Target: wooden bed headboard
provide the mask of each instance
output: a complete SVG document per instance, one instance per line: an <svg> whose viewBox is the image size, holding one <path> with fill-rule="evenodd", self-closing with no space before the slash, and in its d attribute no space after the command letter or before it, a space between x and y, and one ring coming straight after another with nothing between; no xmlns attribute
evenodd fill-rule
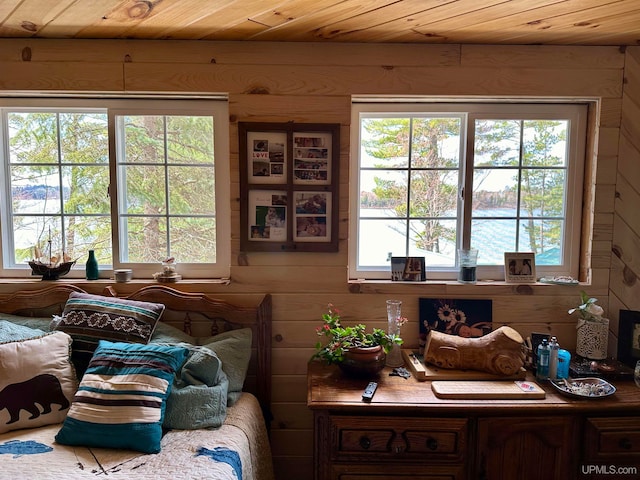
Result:
<svg viewBox="0 0 640 480"><path fill-rule="evenodd" d="M149 285L121 298L162 303L167 307L160 321L176 327L193 336L209 336L233 329L248 328L252 329L252 353L244 389L254 394L261 404L267 423L270 419L271 389L271 298L269 294L255 296L251 295L252 303L242 304L213 298L201 293L186 293L164 285ZM71 292L87 293L82 289L70 284L57 283L45 289L18 291L0 301L0 312L16 315L34 317L43 317L62 313L65 304ZM113 288L107 286L101 295L118 296Z"/></svg>

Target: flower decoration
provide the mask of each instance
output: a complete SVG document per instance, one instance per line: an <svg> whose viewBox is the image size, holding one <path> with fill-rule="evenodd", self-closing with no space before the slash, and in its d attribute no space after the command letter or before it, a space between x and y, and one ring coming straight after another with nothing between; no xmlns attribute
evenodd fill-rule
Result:
<svg viewBox="0 0 640 480"><path fill-rule="evenodd" d="M598 322L603 322L604 309L595 303L599 300L588 296L585 291L581 291L580 294L582 304L575 308L569 309L567 313L572 314L576 311L581 319L579 326L585 321Z"/></svg>
<svg viewBox="0 0 640 480"><path fill-rule="evenodd" d="M353 347L370 347L380 345L386 354L390 351L393 345L400 345L404 342L398 334L390 334L379 328L373 328L371 332L366 332L366 326L362 324L351 326L343 326L340 321L340 312L333 304L328 304L328 312L322 315L323 324L316 328L316 335L329 338L328 342L324 344L320 341L315 344L316 352L311 359L323 359L329 364L337 364L343 361L345 352ZM397 321L399 326L403 325L408 320L404 317L399 317Z"/></svg>

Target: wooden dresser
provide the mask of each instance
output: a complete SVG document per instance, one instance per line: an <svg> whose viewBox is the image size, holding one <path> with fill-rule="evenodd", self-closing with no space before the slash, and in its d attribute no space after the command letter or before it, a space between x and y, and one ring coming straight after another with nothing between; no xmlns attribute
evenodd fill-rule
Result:
<svg viewBox="0 0 640 480"><path fill-rule="evenodd" d="M545 399L529 400L441 400L433 394L430 383L388 375L386 368L377 379L379 386L371 403L362 402L361 395L369 380L348 379L339 369L312 362L308 370L308 405L314 413L314 462L315 480L437 480L452 479L487 480L625 479L640 478L640 389L631 381L612 381L617 388L616 394L606 399L574 400L556 393L550 385L542 385L547 394Z"/></svg>

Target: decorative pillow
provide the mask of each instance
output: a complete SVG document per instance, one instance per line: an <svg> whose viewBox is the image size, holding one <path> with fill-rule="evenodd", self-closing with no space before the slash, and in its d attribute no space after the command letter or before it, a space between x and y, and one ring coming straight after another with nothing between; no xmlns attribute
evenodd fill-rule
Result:
<svg viewBox="0 0 640 480"><path fill-rule="evenodd" d="M180 344L189 350L189 355L177 374L167 401L166 413L163 426L168 429L180 429L187 430L222 426L225 419L227 407L228 379L222 368L221 362L214 352L206 347Z"/></svg>
<svg viewBox="0 0 640 480"><path fill-rule="evenodd" d="M227 406L233 405L237 401L241 394L246 376L251 355L252 333L251 329L247 328L243 328L225 332L212 337L201 338L198 343L214 351L222 363L222 368L227 376L229 381Z"/></svg>
<svg viewBox="0 0 640 480"><path fill-rule="evenodd" d="M9 321L0 319L0 343L26 339L44 335L45 333L43 330L35 329L13 323Z"/></svg>
<svg viewBox="0 0 640 480"><path fill-rule="evenodd" d="M56 332L34 338L18 341L0 344L0 421L0 433L23 428L30 428L62 422L66 416L69 406L77 387L77 380L70 358L71 337L63 332Z"/></svg>
<svg viewBox="0 0 640 480"><path fill-rule="evenodd" d="M69 297L58 323L52 329L66 332L73 337L72 359L78 373L79 378L81 378L97 346L99 340L105 340L136 343L148 343L165 308L163 304L129 300L82 293L72 292Z"/></svg>
<svg viewBox="0 0 640 480"><path fill-rule="evenodd" d="M167 397L170 391L175 373L186 359L188 352L184 347L153 344L144 345L101 340L85 373L63 426L56 436L56 441L62 444L80 446L132 449L146 453L159 453Z"/></svg>

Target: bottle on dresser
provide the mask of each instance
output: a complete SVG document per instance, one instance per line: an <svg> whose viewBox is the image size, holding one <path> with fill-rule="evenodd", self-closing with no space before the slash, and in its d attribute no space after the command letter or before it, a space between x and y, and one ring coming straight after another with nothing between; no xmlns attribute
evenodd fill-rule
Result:
<svg viewBox="0 0 640 480"><path fill-rule="evenodd" d="M549 379L549 356L550 352L548 342L546 338L544 338L538 347L537 352L537 358L536 379L540 381Z"/></svg>
<svg viewBox="0 0 640 480"><path fill-rule="evenodd" d="M552 335L549 345L549 379L556 380L558 376L558 359L559 345L556 337Z"/></svg>

